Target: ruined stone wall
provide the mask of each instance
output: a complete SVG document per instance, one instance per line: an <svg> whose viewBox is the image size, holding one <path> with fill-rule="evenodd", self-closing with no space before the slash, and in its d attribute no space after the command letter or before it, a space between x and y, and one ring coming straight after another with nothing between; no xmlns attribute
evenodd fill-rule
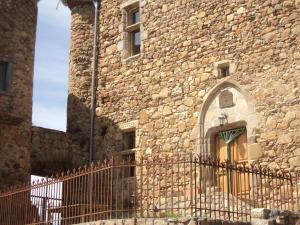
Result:
<svg viewBox="0 0 300 225"><path fill-rule="evenodd" d="M36 175L45 176L49 176L57 172L67 171L68 169L72 169L80 164L81 159L79 154L78 156L79 147L72 143L70 136L65 132L54 130L38 127L32 127L32 136L31 140L32 144L31 160L32 174ZM73 153L76 152L76 154Z"/></svg>
<svg viewBox="0 0 300 225"><path fill-rule="evenodd" d="M0 2L0 61L8 62L10 65L10 84L7 91L0 93L0 156L0 188L28 180L30 172L30 148L32 104L32 91L33 73L34 53L37 15L37 5L36 0L6 0Z"/></svg>
<svg viewBox="0 0 300 225"><path fill-rule="evenodd" d="M178 152L199 152L199 137L200 128L199 123L204 104L214 87L225 82L236 85L243 93L247 93L247 100L251 101L257 124L250 132L248 140L256 147L248 150L252 160L259 159L264 164L275 168L279 167L291 170L300 168L299 144L300 140L299 132L300 124L299 110L300 26L300 2L296 0L282 0L264 1L260 0L242 1L179 0L171 1L154 0L154 1L140 0L142 39L142 53L138 56L126 59L122 56L124 42L123 36L121 4L127 2L120 0L103 0L100 15L100 34L97 91L96 153L95 158L100 159L109 155L113 152L121 149L122 127L129 128L136 127L138 155L172 154ZM88 110L90 106L90 96L93 14L92 5L79 3L69 5L72 12L72 36L69 83L68 131L78 131L88 136ZM233 67L230 77L220 78L216 75L216 65L225 60ZM104 133L103 126L109 126ZM252 124L250 120L246 126Z"/></svg>

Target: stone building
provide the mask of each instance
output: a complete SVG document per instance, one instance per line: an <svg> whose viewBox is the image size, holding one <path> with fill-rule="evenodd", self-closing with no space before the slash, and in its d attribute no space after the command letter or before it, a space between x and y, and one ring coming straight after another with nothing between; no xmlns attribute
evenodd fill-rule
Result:
<svg viewBox="0 0 300 225"><path fill-rule="evenodd" d="M6 0L0 2L0 96L0 176L0 188L28 180L30 173L31 128L32 124L32 92L33 72L35 41L37 10L37 5L36 0Z"/></svg>
<svg viewBox="0 0 300 225"><path fill-rule="evenodd" d="M229 158L237 162L247 162L258 161L273 168L283 168L287 170L298 170L300 166L299 104L300 32L300 0L203 1L195 0L102 0L100 5L96 90L95 148L93 156L94 160L102 160L116 154L133 158L171 155L191 152L217 156L223 159ZM31 124L33 62L37 11L36 1L6 0L0 3L1 14L0 19L0 103L0 141L1 145L0 154L0 186L27 180L30 173L42 175L87 163L88 154L91 99L91 81L93 54L94 20L94 6L90 0L64 0L65 4L70 8L72 17L69 77L68 116L67 133L34 127ZM231 150L231 155L227 155L224 138Z"/></svg>
<svg viewBox="0 0 300 225"><path fill-rule="evenodd" d="M94 160L100 160L115 154L143 156L164 155L191 152L214 155L223 158L228 157L237 162L249 162L258 161L273 168L283 168L287 170L300 170L300 137L299 133L300 123L299 111L300 107L299 75L300 63L300 0L247 1L175 0L102 0L100 10L100 16L97 70L95 141ZM89 111L91 103L91 81L92 65L94 6L90 1L78 0L69 0L65 2L70 8L72 16L69 80L68 130L74 141L81 144L83 157L87 156L89 129ZM232 150L231 155L226 156L224 139L220 139L220 133L231 136L238 132L233 140L227 140Z"/></svg>
<svg viewBox="0 0 300 225"><path fill-rule="evenodd" d="M41 175L49 175L57 171L65 170L78 164L72 162L77 159L72 157L72 150L79 152L77 146L72 143L67 133L38 127L32 127L32 105L33 71L36 34L37 12L37 0L5 0L0 2L0 106L0 189L12 185L18 184L29 181L30 174Z"/></svg>

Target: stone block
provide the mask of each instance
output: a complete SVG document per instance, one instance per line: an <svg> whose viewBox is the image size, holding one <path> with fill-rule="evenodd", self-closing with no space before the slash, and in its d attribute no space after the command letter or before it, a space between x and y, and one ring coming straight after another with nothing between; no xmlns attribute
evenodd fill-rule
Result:
<svg viewBox="0 0 300 225"><path fill-rule="evenodd" d="M248 159L251 160L259 159L263 154L263 151L261 147L258 143L253 143L255 144L251 144L249 145L248 154Z"/></svg>
<svg viewBox="0 0 300 225"><path fill-rule="evenodd" d="M283 134L278 137L278 142L277 140L278 144L288 144L292 142L292 140L289 134Z"/></svg>
<svg viewBox="0 0 300 225"><path fill-rule="evenodd" d="M299 167L300 165L300 156L295 156L297 157L293 157L289 159L289 162L290 166L295 167Z"/></svg>
<svg viewBox="0 0 300 225"><path fill-rule="evenodd" d="M251 220L251 225L275 225L274 222L275 221L271 221L267 219L262 219L254 218L252 219Z"/></svg>
<svg viewBox="0 0 300 225"><path fill-rule="evenodd" d="M264 219L268 219L270 214L271 210L263 208L255 208L257 209L252 209L251 212L251 217L253 218Z"/></svg>

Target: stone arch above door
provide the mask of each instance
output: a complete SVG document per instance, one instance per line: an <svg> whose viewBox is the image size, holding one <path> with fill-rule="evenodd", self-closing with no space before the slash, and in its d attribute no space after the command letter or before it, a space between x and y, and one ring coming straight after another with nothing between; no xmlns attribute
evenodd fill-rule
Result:
<svg viewBox="0 0 300 225"><path fill-rule="evenodd" d="M251 96L238 85L236 83L226 81L219 84L212 89L207 95L201 110L200 117L200 153L210 154L212 151L210 144L212 135L222 130L237 128L242 127L246 127L247 131L247 139L249 155L249 160L253 160L259 158L261 155L261 149L255 140L255 131L258 123L255 108L255 103Z"/></svg>

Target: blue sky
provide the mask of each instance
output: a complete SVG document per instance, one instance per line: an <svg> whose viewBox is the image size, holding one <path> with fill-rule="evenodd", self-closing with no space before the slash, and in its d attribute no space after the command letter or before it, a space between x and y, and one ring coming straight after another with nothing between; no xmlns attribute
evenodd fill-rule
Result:
<svg viewBox="0 0 300 225"><path fill-rule="evenodd" d="M35 60L35 64L33 98L33 125L38 126L65 131L66 127L67 88L68 62L68 58L70 42L70 13L69 9L61 4L57 5L59 0L41 0L38 4L38 21Z"/></svg>

